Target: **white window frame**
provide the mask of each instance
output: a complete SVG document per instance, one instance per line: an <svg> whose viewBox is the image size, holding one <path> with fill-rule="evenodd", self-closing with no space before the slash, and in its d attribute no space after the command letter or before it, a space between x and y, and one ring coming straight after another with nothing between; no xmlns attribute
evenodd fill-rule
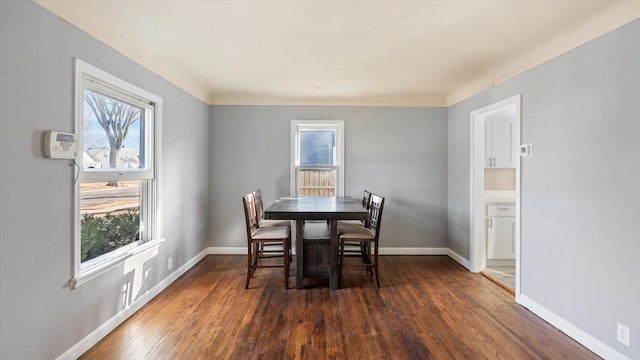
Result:
<svg viewBox="0 0 640 360"><path fill-rule="evenodd" d="M290 145L291 145L290 158L290 196L298 196L297 174L300 167L299 138L300 130L335 130L336 134L336 162L335 166L336 170L336 196L344 196L345 178L344 174L345 154L345 143L344 120L291 120ZM327 166L319 166L319 168L327 168Z"/></svg>
<svg viewBox="0 0 640 360"><path fill-rule="evenodd" d="M95 278L123 262L128 258L147 249L157 246L161 237L158 223L160 204L158 196L162 107L162 98L127 82L79 59L75 60L75 80L74 101L75 131L77 135L79 149L83 149L84 111L84 89L91 89L145 109L145 169L104 169L100 170L84 169L82 165L82 152L80 156L80 164L76 163L76 179L74 185L74 241L73 274L70 282L73 289ZM143 237L139 240L85 262L81 263L81 198L80 183L85 182L92 182L113 180L114 175L120 180L141 180L142 201L140 205L140 217L144 222Z"/></svg>

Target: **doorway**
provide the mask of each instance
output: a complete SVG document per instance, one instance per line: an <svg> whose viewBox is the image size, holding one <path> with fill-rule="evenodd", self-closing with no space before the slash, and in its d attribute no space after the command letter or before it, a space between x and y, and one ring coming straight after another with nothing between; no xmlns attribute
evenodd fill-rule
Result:
<svg viewBox="0 0 640 360"><path fill-rule="evenodd" d="M496 164L496 158L488 157L487 137L488 133L487 122L498 114L511 117L511 137L509 144L512 165L515 169L515 190L513 199L515 210L514 248L515 268L515 300L519 303L520 287L520 172L521 163L519 154L521 121L521 94L473 111L470 115L470 130L471 134L470 178L471 187L470 192L471 201L470 218L470 237L471 267L473 272L481 272L487 267L487 205L485 201L485 169L490 168Z"/></svg>

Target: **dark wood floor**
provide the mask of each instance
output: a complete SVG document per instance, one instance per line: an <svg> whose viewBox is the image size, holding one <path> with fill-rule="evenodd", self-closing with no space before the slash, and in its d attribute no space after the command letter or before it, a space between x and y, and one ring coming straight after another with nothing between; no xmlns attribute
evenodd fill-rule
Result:
<svg viewBox="0 0 640 360"><path fill-rule="evenodd" d="M85 354L82 359L415 359L600 359L596 355L514 302L513 296L481 275L471 273L446 256L381 256L381 288L377 288L373 279L364 275L364 270L356 268L345 275L343 290L330 290L325 282L318 282L303 290L283 289L282 269L259 269L248 290L244 289L246 257L228 255L207 257Z"/></svg>

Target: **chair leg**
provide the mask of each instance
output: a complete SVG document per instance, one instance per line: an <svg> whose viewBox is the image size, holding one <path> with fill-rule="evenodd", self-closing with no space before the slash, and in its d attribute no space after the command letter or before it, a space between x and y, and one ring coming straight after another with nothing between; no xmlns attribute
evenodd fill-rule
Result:
<svg viewBox="0 0 640 360"><path fill-rule="evenodd" d="M374 268L377 285L379 288L380 286L379 276L378 269L378 254L377 249L374 255Z"/></svg>
<svg viewBox="0 0 640 360"><path fill-rule="evenodd" d="M285 289L289 289L289 277L290 261L289 246L289 242L287 241L283 241L283 261L284 271L285 285Z"/></svg>
<svg viewBox="0 0 640 360"><path fill-rule="evenodd" d="M340 254L339 258L338 271L338 288L342 288L343 271L344 265L344 257L345 247L344 240L339 239L338 249Z"/></svg>
<svg viewBox="0 0 640 360"><path fill-rule="evenodd" d="M289 250L288 255L289 259L289 263L292 263L293 259L292 254L292 245L291 238L289 238L288 243Z"/></svg>
<svg viewBox="0 0 640 360"><path fill-rule="evenodd" d="M253 259L251 277L253 277L257 269L258 265L261 261L261 252L260 247L263 243L254 243L253 252Z"/></svg>
<svg viewBox="0 0 640 360"><path fill-rule="evenodd" d="M363 263L368 265L372 264L371 259L371 244L368 242L362 242L361 245L363 249ZM369 276L373 276L373 271L371 267L366 265L365 269Z"/></svg>
<svg viewBox="0 0 640 360"><path fill-rule="evenodd" d="M253 272L254 272L256 268L254 267L259 264L258 263L260 260L260 251L261 253L260 246L262 244L256 243L252 243L251 252L251 266L252 268L251 273L251 277L253 277Z"/></svg>
<svg viewBox="0 0 640 360"><path fill-rule="evenodd" d="M253 259L252 248L252 244L248 244L247 264L247 276L245 285L245 289L248 289L251 276L252 276L252 263Z"/></svg>
<svg viewBox="0 0 640 360"><path fill-rule="evenodd" d="M372 246L371 242L366 241L362 241L361 244L362 259L365 270L370 276L375 276L377 286L380 287L379 275L378 268L378 253L376 243L372 254ZM344 268L345 267L344 260L344 253L345 241L342 239L340 239L339 244L338 251L339 249L338 268L339 273L338 278L338 284L339 288L342 288L342 283Z"/></svg>

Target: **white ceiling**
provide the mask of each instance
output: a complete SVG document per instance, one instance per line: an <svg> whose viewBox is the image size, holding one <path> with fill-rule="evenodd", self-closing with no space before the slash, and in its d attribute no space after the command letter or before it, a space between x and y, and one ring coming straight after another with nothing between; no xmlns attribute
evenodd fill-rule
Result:
<svg viewBox="0 0 640 360"><path fill-rule="evenodd" d="M640 17L640 0L381 0L357 1L325 0L112 0L90 1L66 0L34 0L39 4L200 99L210 104L305 104L401 106L443 106L450 105Z"/></svg>

